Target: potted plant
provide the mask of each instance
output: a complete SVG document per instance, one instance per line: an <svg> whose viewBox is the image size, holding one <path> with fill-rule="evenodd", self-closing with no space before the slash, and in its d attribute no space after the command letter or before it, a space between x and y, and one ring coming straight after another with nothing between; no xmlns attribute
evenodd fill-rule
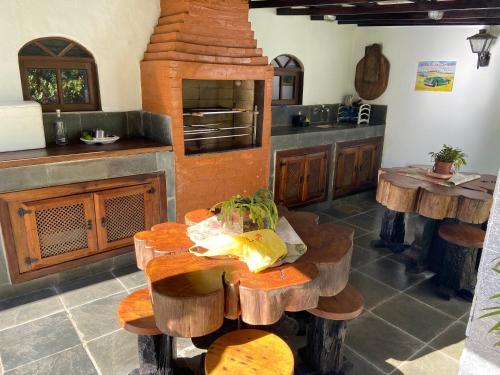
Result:
<svg viewBox="0 0 500 375"><path fill-rule="evenodd" d="M266 189L261 188L252 195L248 196L235 195L228 200L218 203L212 207L211 211L219 211L218 216L224 225L233 226L237 224L241 225L244 231L249 231L259 229L275 229L278 219L278 211L270 191Z"/></svg>
<svg viewBox="0 0 500 375"><path fill-rule="evenodd" d="M457 172L461 166L466 165L466 161L465 159L467 155L460 149L444 144L442 149L438 152L430 152L429 154L434 161L434 166L433 171L439 174L448 175L452 173L452 167Z"/></svg>

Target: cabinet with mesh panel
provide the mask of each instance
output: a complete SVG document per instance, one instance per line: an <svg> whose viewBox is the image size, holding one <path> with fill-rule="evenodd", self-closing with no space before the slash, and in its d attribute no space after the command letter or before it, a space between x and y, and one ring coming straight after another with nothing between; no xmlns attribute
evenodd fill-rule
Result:
<svg viewBox="0 0 500 375"><path fill-rule="evenodd" d="M166 220L166 210L164 177L154 174L87 182L4 194L0 194L0 216L10 274L13 282L23 281L81 265L132 250L134 233L148 229L160 222Z"/></svg>

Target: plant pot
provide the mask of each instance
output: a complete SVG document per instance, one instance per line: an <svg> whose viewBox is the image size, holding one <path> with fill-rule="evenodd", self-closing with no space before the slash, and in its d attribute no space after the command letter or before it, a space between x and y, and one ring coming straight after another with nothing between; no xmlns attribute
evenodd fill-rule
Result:
<svg viewBox="0 0 500 375"><path fill-rule="evenodd" d="M436 161L434 165L433 171L436 173L444 175L448 175L453 173L452 172L453 163L449 162L444 162Z"/></svg>
<svg viewBox="0 0 500 375"><path fill-rule="evenodd" d="M266 228L259 228L257 224L252 221L250 217L250 212L245 210L241 214L235 208L232 213L231 221L230 225L234 227L241 227L243 230L243 232L247 232ZM269 229L268 219L265 222L265 227Z"/></svg>

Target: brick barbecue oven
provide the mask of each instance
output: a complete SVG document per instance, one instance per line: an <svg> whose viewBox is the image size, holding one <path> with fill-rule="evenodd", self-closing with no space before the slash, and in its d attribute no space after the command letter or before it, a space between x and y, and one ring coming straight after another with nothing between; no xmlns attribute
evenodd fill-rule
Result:
<svg viewBox="0 0 500 375"><path fill-rule="evenodd" d="M260 187L268 186L269 170L272 84L273 70L257 45L248 17L249 10L248 1L242 0L161 0L161 15L141 64L143 110L169 115L172 121L172 135L175 158L176 212L178 222L182 221L185 213L190 210L202 207L208 207L233 195L251 193Z"/></svg>

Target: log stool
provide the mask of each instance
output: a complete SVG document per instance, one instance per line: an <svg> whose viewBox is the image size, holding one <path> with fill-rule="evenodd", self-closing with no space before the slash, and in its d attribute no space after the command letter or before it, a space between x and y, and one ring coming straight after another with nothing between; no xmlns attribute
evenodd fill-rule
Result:
<svg viewBox="0 0 500 375"><path fill-rule="evenodd" d="M485 236L485 231L475 226L463 224L443 224L438 230L439 237L446 241L444 248L442 261L437 278L438 286L438 294L447 299L457 293L466 299L471 300L476 282L476 265L478 249L482 248Z"/></svg>
<svg viewBox="0 0 500 375"><path fill-rule="evenodd" d="M289 375L293 374L294 364L293 353L285 341L273 334L264 331L253 329L246 329L231 332L217 339L208 349L205 360L205 373L208 375L226 375L233 374L244 375L246 374Z"/></svg>
<svg viewBox="0 0 500 375"><path fill-rule="evenodd" d="M317 308L308 310L312 315L307 331L307 346L300 351L305 361L311 365L320 374L340 374L344 365L344 343L347 327L347 321L354 319L360 315L363 310L364 304L364 298L358 290L348 284L344 290L337 295L330 297L320 297Z"/></svg>
<svg viewBox="0 0 500 375"><path fill-rule="evenodd" d="M135 370L130 374L151 375L172 375L174 372L174 363L176 350L175 345L175 338L164 334L158 329L156 325L150 297L148 289L144 288L133 293L123 299L118 308L118 319L121 327L130 332L138 335L138 346L140 366L139 371Z"/></svg>

